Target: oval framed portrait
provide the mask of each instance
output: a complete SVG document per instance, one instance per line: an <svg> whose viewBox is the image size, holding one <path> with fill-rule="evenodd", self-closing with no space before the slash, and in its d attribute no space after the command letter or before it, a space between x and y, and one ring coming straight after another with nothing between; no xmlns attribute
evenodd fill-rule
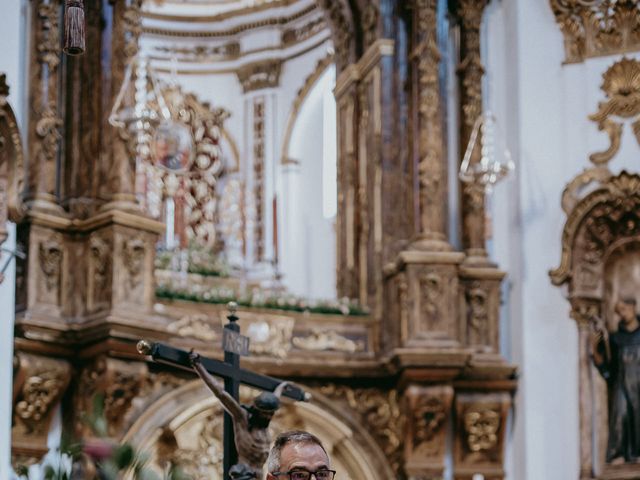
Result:
<svg viewBox="0 0 640 480"><path fill-rule="evenodd" d="M152 143L153 160L155 165L174 173L187 173L190 169L193 162L194 154L194 143L192 134L188 126L181 123L170 120L165 120L158 125Z"/></svg>

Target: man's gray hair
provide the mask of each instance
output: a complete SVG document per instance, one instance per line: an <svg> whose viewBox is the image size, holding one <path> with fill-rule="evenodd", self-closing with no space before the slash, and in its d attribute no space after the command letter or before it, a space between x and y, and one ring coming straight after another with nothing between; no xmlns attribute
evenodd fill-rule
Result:
<svg viewBox="0 0 640 480"><path fill-rule="evenodd" d="M327 452L319 438L312 434L305 431L296 430L282 433L277 437L271 450L268 457L267 463L268 473L274 473L279 471L281 467L281 453L284 447L290 443L313 444L320 446L326 455Z"/></svg>

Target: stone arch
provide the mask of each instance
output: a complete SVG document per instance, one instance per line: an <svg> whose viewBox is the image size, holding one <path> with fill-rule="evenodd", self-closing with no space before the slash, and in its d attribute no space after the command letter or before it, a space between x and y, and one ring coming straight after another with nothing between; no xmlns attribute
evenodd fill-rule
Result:
<svg viewBox="0 0 640 480"><path fill-rule="evenodd" d="M197 380L187 383L163 396L149 406L130 428L122 440L133 444L150 455L152 465L159 470L161 461L171 451L191 469L199 468L203 478L214 480L221 479L222 431L222 410L220 402ZM364 478L375 480L387 480L394 476L383 452L363 426L321 394L312 391L312 401L303 403L285 403L276 415L272 423L272 434L291 429L303 429L311 431L321 439L332 459L333 464L340 472L340 478L347 480L358 480ZM244 387L240 390L242 401L249 402L256 392Z"/></svg>
<svg viewBox="0 0 640 480"><path fill-rule="evenodd" d="M24 158L22 142L15 114L8 102L9 88L6 82L6 74L0 74L0 245L7 239L6 221L19 222L23 216L24 212L21 195L24 184Z"/></svg>
<svg viewBox="0 0 640 480"><path fill-rule="evenodd" d="M291 139L294 127L300 113L302 106L318 81L333 62L333 56L329 55L319 60L313 72L306 78L303 86L298 91L288 116L282 143L281 152L281 164L285 164L290 161L289 154Z"/></svg>

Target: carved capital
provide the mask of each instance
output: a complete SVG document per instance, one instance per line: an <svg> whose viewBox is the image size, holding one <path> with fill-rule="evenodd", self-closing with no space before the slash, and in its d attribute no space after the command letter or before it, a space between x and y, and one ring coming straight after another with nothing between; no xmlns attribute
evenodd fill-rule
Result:
<svg viewBox="0 0 640 480"><path fill-rule="evenodd" d="M28 457L37 460L48 451L47 438L54 408L64 393L69 383L71 375L71 367L66 361L18 352L14 359L14 400L12 426L12 452L14 466L20 461L20 457Z"/></svg>
<svg viewBox="0 0 640 480"><path fill-rule="evenodd" d="M483 474L487 478L498 480L504 478L504 458L505 436L508 413L512 398L506 393L461 393L456 396L456 412L457 422L454 458L454 473L456 480L471 480L472 476L477 473Z"/></svg>
<svg viewBox="0 0 640 480"><path fill-rule="evenodd" d="M453 396L453 389L449 386L440 386L426 387L413 385L405 391L406 413L408 418L405 442L405 472L411 478L441 478L444 473L446 450L446 435L451 417L451 408Z"/></svg>

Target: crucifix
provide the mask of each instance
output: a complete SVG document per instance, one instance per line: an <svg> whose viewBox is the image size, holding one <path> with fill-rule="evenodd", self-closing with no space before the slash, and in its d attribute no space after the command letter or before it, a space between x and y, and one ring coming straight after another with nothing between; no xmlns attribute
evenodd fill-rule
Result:
<svg viewBox="0 0 640 480"><path fill-rule="evenodd" d="M271 440L268 431L268 425L279 404L279 399L281 395L300 401L308 400L309 395L296 386L269 376L262 375L240 368L240 356L248 355L249 338L241 335L236 314L237 305L231 301L229 308L228 322L223 329L223 339L224 361L202 357L192 351L190 352L159 343L152 343L142 339L137 346L138 352L144 355L149 355L156 362L185 370L195 371L221 402L225 410L223 434L223 478L237 480L262 479L262 469L268 455ZM254 399L252 406L239 405L239 388L241 383L264 391ZM224 378L223 388L213 376Z"/></svg>

